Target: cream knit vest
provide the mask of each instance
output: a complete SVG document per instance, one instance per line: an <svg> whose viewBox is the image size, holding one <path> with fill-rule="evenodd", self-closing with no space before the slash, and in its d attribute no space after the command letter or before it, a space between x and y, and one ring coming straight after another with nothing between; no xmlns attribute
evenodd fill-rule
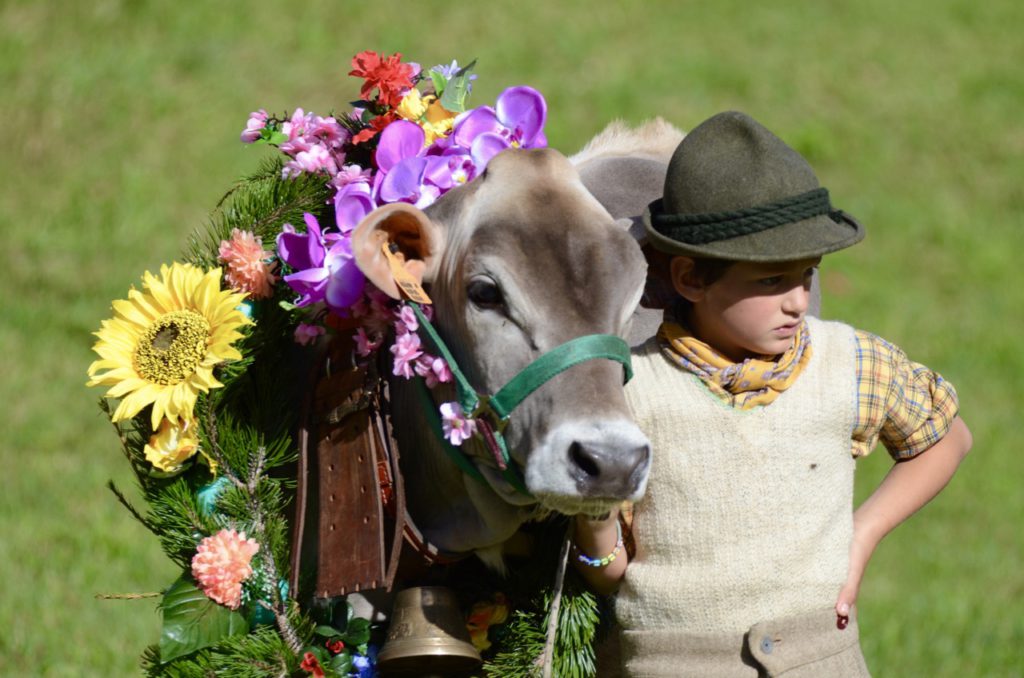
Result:
<svg viewBox="0 0 1024 678"><path fill-rule="evenodd" d="M847 574L852 525L853 458L850 451L856 404L855 342L852 328L842 324L807 318L814 354L795 383L769 405L745 411L731 408L714 396L698 379L663 356L655 338L645 343L633 357L634 375L626 394L639 426L653 442L653 465L646 496L636 507L634 521L637 555L630 563L615 605L621 625L627 629L669 628L692 633L746 632L754 623L832 606Z"/></svg>

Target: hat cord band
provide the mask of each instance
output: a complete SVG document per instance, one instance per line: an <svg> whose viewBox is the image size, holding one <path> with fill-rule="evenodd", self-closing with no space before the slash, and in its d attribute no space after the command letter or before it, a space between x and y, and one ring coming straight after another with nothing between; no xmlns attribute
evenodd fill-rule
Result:
<svg viewBox="0 0 1024 678"><path fill-rule="evenodd" d="M827 188L818 188L807 192L764 205L733 211L687 215L657 213L662 208L661 199L651 204L651 223L659 233L671 239L690 244L702 244L757 233L771 228L825 214L837 222L841 221L841 211L832 209Z"/></svg>

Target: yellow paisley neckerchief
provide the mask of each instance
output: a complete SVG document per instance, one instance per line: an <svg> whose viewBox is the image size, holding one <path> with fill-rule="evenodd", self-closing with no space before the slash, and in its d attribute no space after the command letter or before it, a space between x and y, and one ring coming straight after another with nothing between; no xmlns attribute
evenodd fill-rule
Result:
<svg viewBox="0 0 1024 678"><path fill-rule="evenodd" d="M732 362L707 344L694 337L690 331L678 323L666 321L660 327L657 335L666 356L683 368L696 375L717 395L731 406L744 410L770 404L793 383L808 362L812 354L810 338L805 321L801 323L790 348L775 361L751 358L739 363Z"/></svg>

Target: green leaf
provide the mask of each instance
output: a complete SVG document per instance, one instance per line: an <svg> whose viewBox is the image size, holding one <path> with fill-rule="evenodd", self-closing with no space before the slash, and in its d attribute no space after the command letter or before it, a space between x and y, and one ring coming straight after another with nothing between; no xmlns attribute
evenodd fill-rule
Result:
<svg viewBox="0 0 1024 678"><path fill-rule="evenodd" d="M352 656L346 651L334 656L328 663L327 666L332 670L343 676L348 674L352 668Z"/></svg>
<svg viewBox="0 0 1024 678"><path fill-rule="evenodd" d="M342 635L342 633L333 627L328 625L319 625L315 627L315 633L321 636L328 638L332 638L337 637Z"/></svg>
<svg viewBox="0 0 1024 678"><path fill-rule="evenodd" d="M289 136L278 130L269 127L265 127L260 130L260 138L256 139L254 143L257 144L268 144L279 145L289 140Z"/></svg>
<svg viewBox="0 0 1024 678"><path fill-rule="evenodd" d="M368 642L370 635L370 624L369 620L358 617L353 617L349 622L344 634L343 639L346 644L356 646L364 644Z"/></svg>
<svg viewBox="0 0 1024 678"><path fill-rule="evenodd" d="M162 664L217 643L226 638L248 633L248 625L243 615L219 604L208 597L184 574L165 592L161 606L163 614L163 627L160 642L160 653Z"/></svg>
<svg viewBox="0 0 1024 678"><path fill-rule="evenodd" d="M442 73L434 71L429 71L428 74L432 81L435 90L435 94L440 98L443 94L447 84L447 80Z"/></svg>
<svg viewBox="0 0 1024 678"><path fill-rule="evenodd" d="M461 69L454 75L448 83L440 100L441 104L446 110L458 113L465 111L465 100L468 93L470 70L475 66L476 60L474 59L471 63Z"/></svg>

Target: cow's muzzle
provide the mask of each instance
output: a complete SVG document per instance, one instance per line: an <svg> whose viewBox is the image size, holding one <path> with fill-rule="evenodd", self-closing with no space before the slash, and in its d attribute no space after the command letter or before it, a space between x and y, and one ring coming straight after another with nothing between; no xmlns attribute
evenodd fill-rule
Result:
<svg viewBox="0 0 1024 678"><path fill-rule="evenodd" d="M611 444L603 440L577 441L570 443L567 453L569 474L574 479L580 495L585 497L604 498L631 498L636 494L637 490L646 477L650 458L650 445L646 443L642 444Z"/></svg>

